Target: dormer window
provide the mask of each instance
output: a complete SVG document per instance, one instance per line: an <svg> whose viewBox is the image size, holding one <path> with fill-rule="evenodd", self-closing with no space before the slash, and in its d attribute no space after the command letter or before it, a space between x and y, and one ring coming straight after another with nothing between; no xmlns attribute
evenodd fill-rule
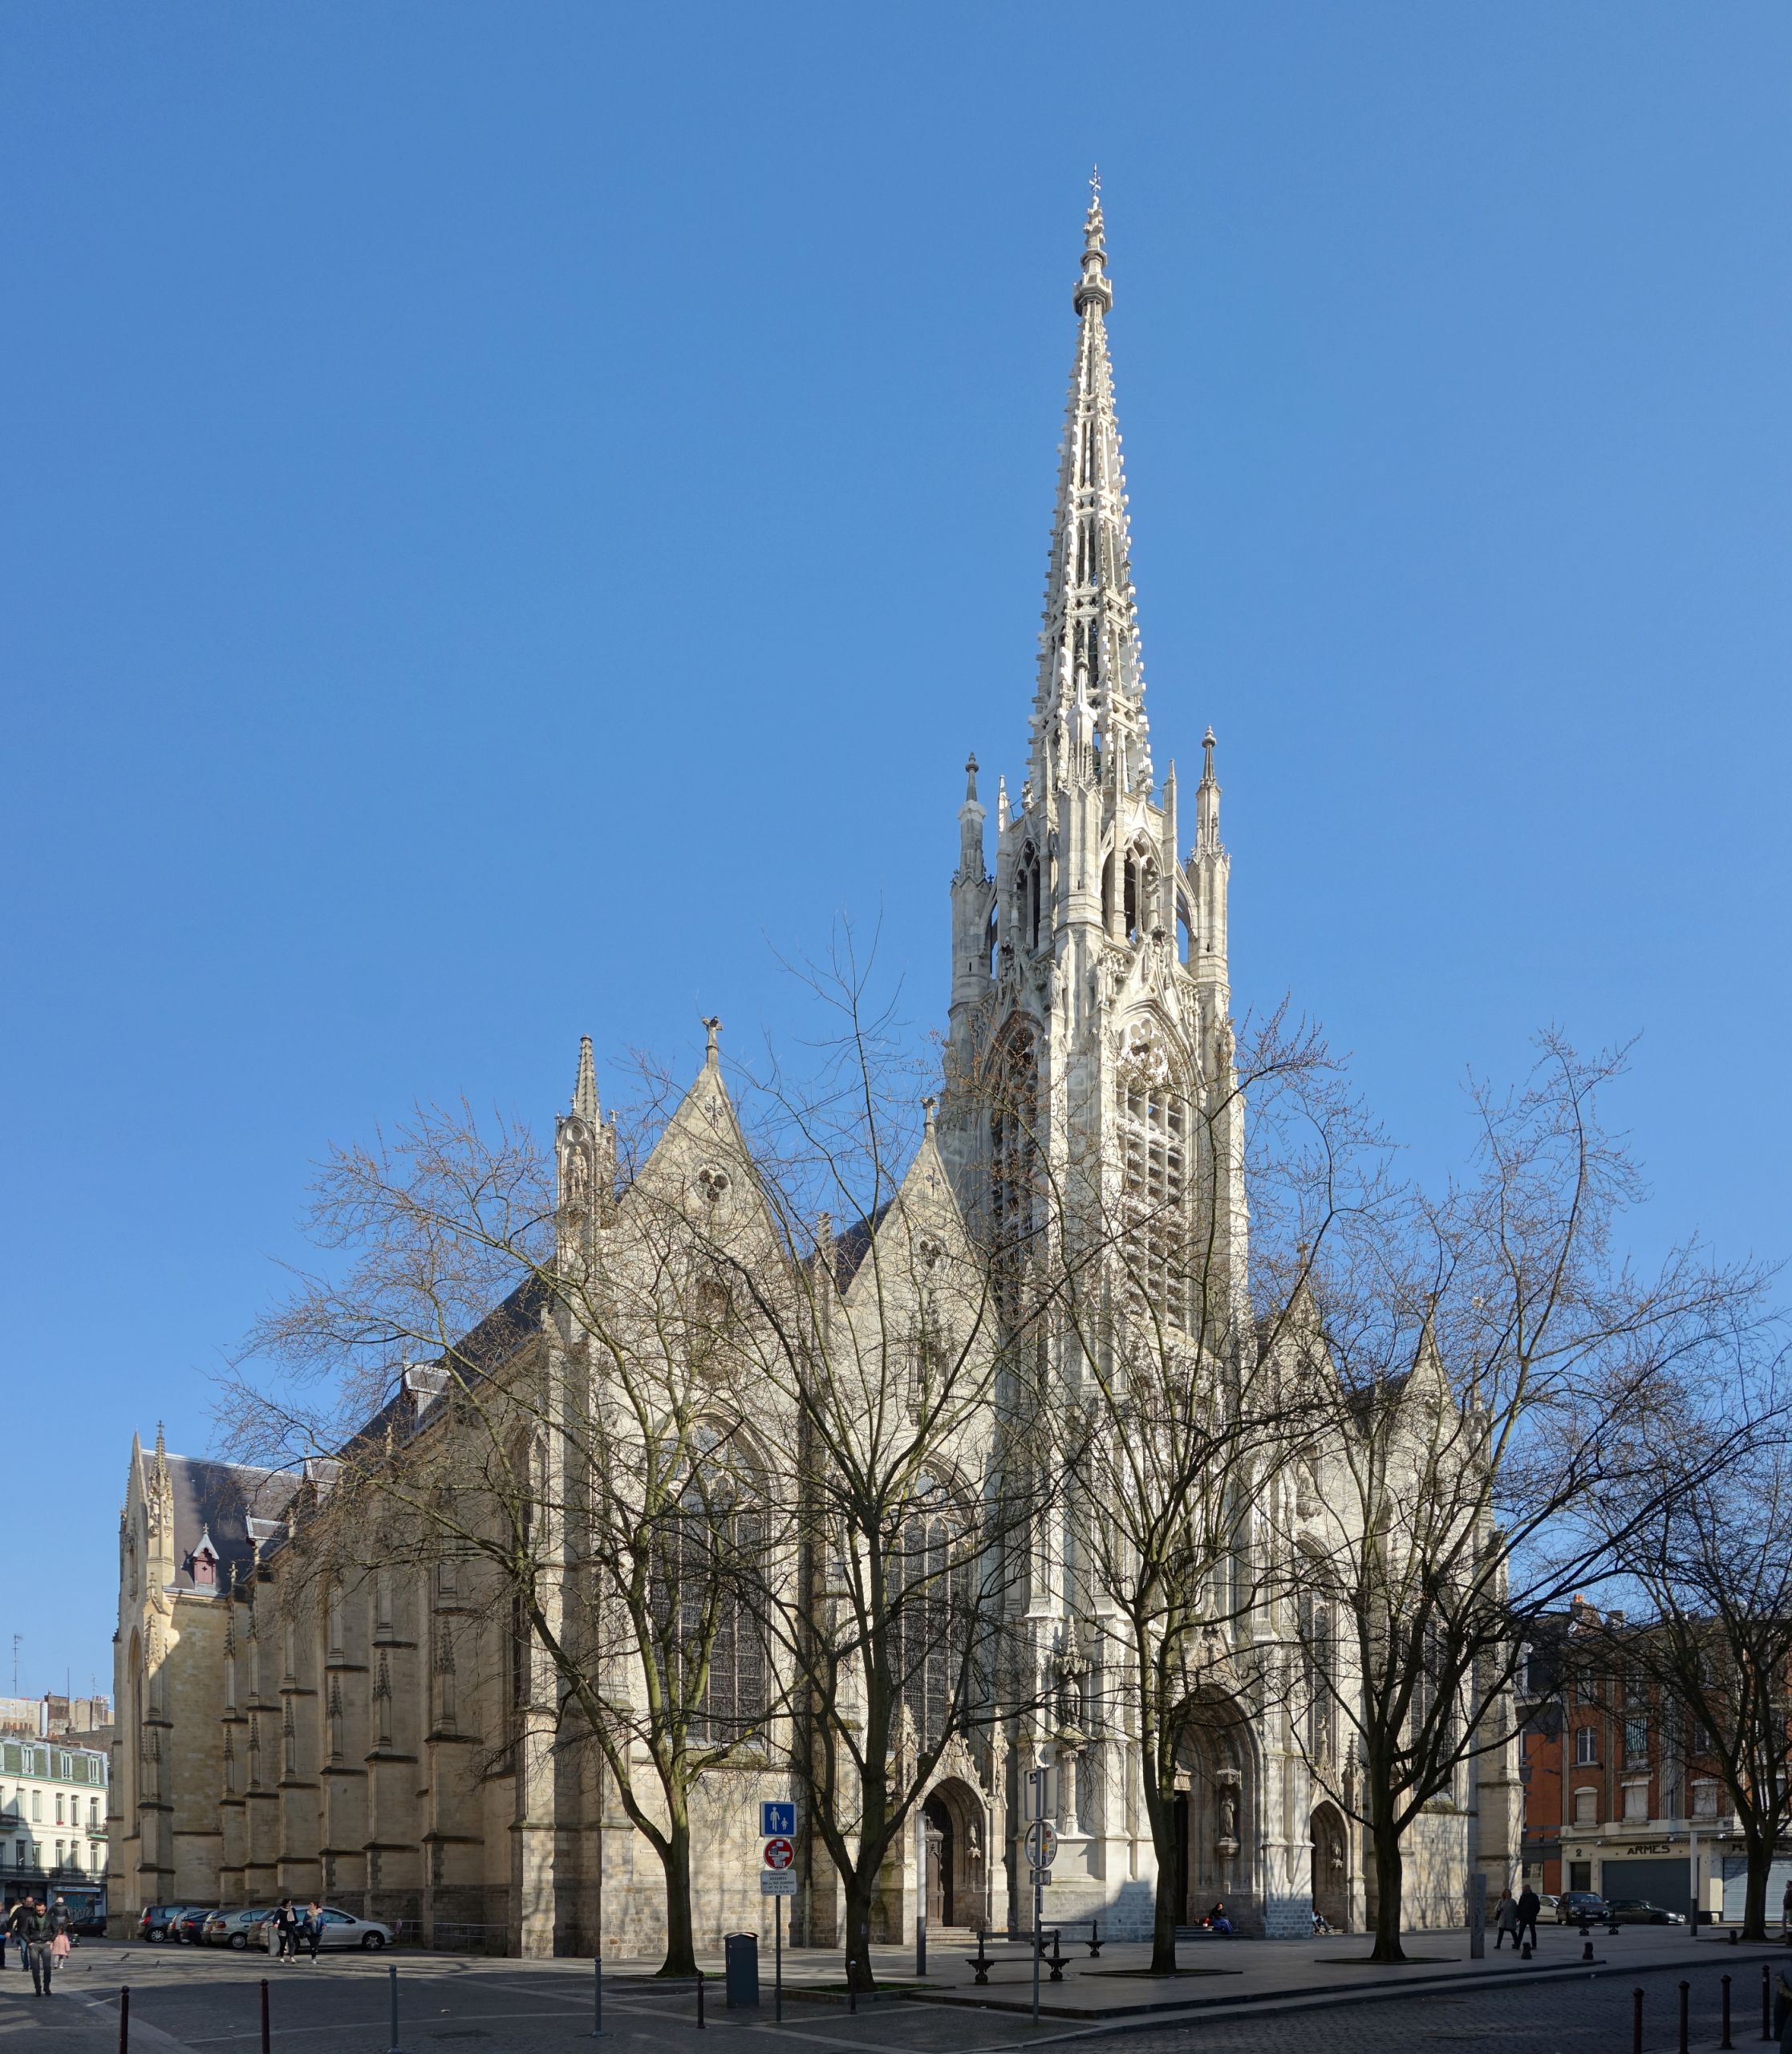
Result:
<svg viewBox="0 0 1792 2054"><path fill-rule="evenodd" d="M215 1590L217 1585L218 1553L207 1529L202 1532L201 1538L189 1561L189 1573L196 1589Z"/></svg>

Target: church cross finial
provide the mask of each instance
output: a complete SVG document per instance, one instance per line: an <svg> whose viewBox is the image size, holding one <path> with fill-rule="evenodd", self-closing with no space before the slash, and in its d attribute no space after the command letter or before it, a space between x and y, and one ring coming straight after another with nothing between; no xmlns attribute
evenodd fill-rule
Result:
<svg viewBox="0 0 1792 2054"><path fill-rule="evenodd" d="M724 1024L720 1017L704 1017L701 1022L706 1030L706 1063L713 1066L719 1062L719 1048L718 1037Z"/></svg>

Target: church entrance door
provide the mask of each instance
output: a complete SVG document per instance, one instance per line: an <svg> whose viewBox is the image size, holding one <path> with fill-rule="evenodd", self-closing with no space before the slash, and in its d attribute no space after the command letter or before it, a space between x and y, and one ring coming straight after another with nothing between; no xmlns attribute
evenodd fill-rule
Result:
<svg viewBox="0 0 1792 2054"><path fill-rule="evenodd" d="M930 1926L937 1928L955 1924L955 1831L951 1809L944 1800L937 1795L927 1798L924 1808L924 1841L926 1861L926 1905Z"/></svg>
<svg viewBox="0 0 1792 2054"><path fill-rule="evenodd" d="M1316 1808L1311 1817L1312 1908L1336 1933L1348 1930L1348 1837L1342 1815L1336 1805L1326 1801Z"/></svg>

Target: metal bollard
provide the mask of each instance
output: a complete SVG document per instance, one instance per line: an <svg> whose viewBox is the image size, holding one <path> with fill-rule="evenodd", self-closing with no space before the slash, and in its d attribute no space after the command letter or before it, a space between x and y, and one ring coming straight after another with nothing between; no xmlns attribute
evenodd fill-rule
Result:
<svg viewBox="0 0 1792 2054"><path fill-rule="evenodd" d="M857 1991L853 1973L855 1964L853 1958L848 1958L846 1967L847 1975L849 2014L856 2015L857 2006Z"/></svg>
<svg viewBox="0 0 1792 2054"><path fill-rule="evenodd" d="M268 1979L260 1979L260 2018L262 2054L270 2054L270 2001Z"/></svg>
<svg viewBox="0 0 1792 2054"><path fill-rule="evenodd" d="M1771 2040L1774 2037L1771 2028L1771 1987L1770 1969L1764 1963L1762 1970L1761 2022L1760 2039L1764 2042Z"/></svg>
<svg viewBox="0 0 1792 2054"><path fill-rule="evenodd" d="M1721 1977L1721 2032L1720 2050L1733 2049L1731 2010L1732 2000L1732 1977L1727 1973Z"/></svg>
<svg viewBox="0 0 1792 2054"><path fill-rule="evenodd" d="M128 1986L122 1986L120 1994L120 2032L119 2044L120 2054L128 2054L130 1990Z"/></svg>
<svg viewBox="0 0 1792 2054"><path fill-rule="evenodd" d="M601 1955L594 1959L594 2005L593 2037L604 2037L602 2025L602 1967Z"/></svg>
<svg viewBox="0 0 1792 2054"><path fill-rule="evenodd" d="M388 2054L400 2054L399 2042L399 2014L398 1970L395 1963L389 1966L389 1997L390 2042Z"/></svg>
<svg viewBox="0 0 1792 2054"><path fill-rule="evenodd" d="M1643 2021L1644 1993L1640 1987L1633 1987L1632 1998L1632 2054L1642 2054L1643 2044Z"/></svg>
<svg viewBox="0 0 1792 2054"><path fill-rule="evenodd" d="M1678 2054L1689 2054L1689 1983L1682 1979L1679 1983L1679 2028Z"/></svg>
<svg viewBox="0 0 1792 2054"><path fill-rule="evenodd" d="M696 2028L700 2030L706 2029L704 2004L704 1974L699 1967L696 1971Z"/></svg>

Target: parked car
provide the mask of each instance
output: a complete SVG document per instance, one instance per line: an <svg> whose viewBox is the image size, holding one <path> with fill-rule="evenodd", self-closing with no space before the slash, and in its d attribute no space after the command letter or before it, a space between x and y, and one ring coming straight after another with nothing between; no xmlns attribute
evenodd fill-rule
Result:
<svg viewBox="0 0 1792 2054"><path fill-rule="evenodd" d="M185 1907L178 1911L169 1922L168 1937L179 1944L200 1944L205 1922L213 1915L214 1907Z"/></svg>
<svg viewBox="0 0 1792 2054"><path fill-rule="evenodd" d="M1559 1915L1558 1909L1559 1899L1555 1894L1539 1893L1539 1919L1558 1918Z"/></svg>
<svg viewBox="0 0 1792 2054"><path fill-rule="evenodd" d="M373 1951L393 1943L397 1937L397 1927L387 1923L360 1919L334 1907L323 1908L320 1948L331 1950L356 1948ZM268 1920L262 1928L261 1942L270 1954L276 1950L277 1934L270 1914L263 1914ZM303 1904L294 1905L302 1918L306 1910ZM309 1939L302 1939L301 1945L308 1952Z"/></svg>
<svg viewBox="0 0 1792 2054"><path fill-rule="evenodd" d="M1687 1923L1686 1915L1641 1899L1616 1899L1608 1902L1608 1918L1619 1924L1644 1923L1656 1925L1676 1925Z"/></svg>
<svg viewBox="0 0 1792 2054"><path fill-rule="evenodd" d="M1605 1922L1608 1914L1607 1900L1596 1894L1583 1891L1569 1891L1561 1894L1556 1900L1555 1918L1560 1924L1598 1923Z"/></svg>
<svg viewBox="0 0 1792 2054"><path fill-rule="evenodd" d="M202 1938L206 1945L225 1946L241 1951L259 1940L261 1924L271 1916L271 1910L265 1906L216 1911L205 1920Z"/></svg>
<svg viewBox="0 0 1792 2054"><path fill-rule="evenodd" d="M172 1922L187 1908L178 1905L151 1905L145 1907L140 1915L138 1937L144 1941L152 1942L167 1942L171 1938L170 1927Z"/></svg>

